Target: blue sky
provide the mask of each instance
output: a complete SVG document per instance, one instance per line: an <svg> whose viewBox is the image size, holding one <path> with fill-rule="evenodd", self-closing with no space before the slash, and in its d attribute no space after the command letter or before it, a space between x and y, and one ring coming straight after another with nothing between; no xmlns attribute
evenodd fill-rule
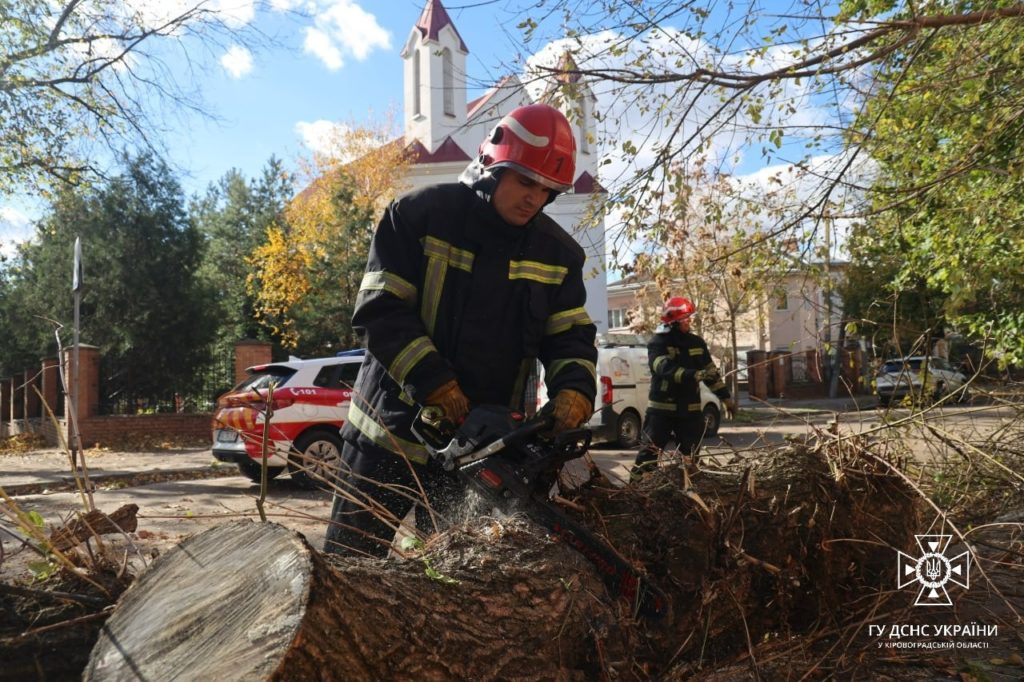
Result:
<svg viewBox="0 0 1024 682"><path fill-rule="evenodd" d="M205 69L196 71L196 91L209 111L219 118L215 121L192 115L165 134L172 163L183 172L180 178L187 194L199 193L233 167L248 177L256 176L272 154L293 167L299 156L309 153L319 127L331 122L364 123L381 120L390 108L401 125L403 63L399 54L424 6L426 0L272 0L260 9L252 0L212 0L238 26L258 30L273 40L270 44L250 50L229 41L206 50L193 50L193 59ZM483 90L476 83L497 77L517 53L515 21L494 3L475 0L451 0L444 4L470 51L467 61L470 99ZM10 254L12 243L29 235L28 220L40 209L24 200L0 197L0 248ZM147 6L152 12L169 11L185 0L125 0L136 7ZM181 75L181 83L189 83L189 77ZM183 59L179 73L186 73Z"/></svg>

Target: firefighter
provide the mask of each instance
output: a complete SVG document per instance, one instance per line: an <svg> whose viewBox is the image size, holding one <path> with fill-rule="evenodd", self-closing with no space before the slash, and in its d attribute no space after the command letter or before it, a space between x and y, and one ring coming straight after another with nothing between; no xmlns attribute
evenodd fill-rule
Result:
<svg viewBox="0 0 1024 682"><path fill-rule="evenodd" d="M685 297L672 297L667 300L663 308L660 325L648 344L648 360L651 370L651 382L644 426L643 443L631 471L631 482L656 467L659 452L674 438L683 456L694 457L698 453L705 429L701 407L700 382L704 382L722 402L727 417L731 418L736 413L736 405L710 354L706 342L698 335L690 331L691 319L695 312L694 304Z"/></svg>
<svg viewBox="0 0 1024 682"><path fill-rule="evenodd" d="M596 387L595 327L585 310L584 251L542 209L573 184L576 145L566 117L545 103L514 109L494 127L456 183L436 185L407 194L390 204L375 230L352 321L368 349L355 384L348 419L343 428L342 470L324 550L330 552L386 556L399 522L424 494L429 504L417 507L418 526L428 517L420 512L430 507L432 520L451 512L462 491L455 479L433 462L409 429L421 406L438 406L450 422L461 423L473 405L496 404L522 410L526 381L538 359L543 363L551 401L545 408L554 416L554 433L576 428L590 419Z"/></svg>

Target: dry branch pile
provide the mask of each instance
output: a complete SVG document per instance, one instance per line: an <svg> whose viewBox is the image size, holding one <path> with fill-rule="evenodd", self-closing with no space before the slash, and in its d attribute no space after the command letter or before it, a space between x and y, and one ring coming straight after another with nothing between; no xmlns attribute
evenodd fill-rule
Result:
<svg viewBox="0 0 1024 682"><path fill-rule="evenodd" d="M618 679L684 679L696 669L737 660L756 644L836 624L890 583L894 548L909 549L918 525L918 500L887 467L848 440L829 440L820 445L784 447L757 465L740 471L709 470L687 475L679 467L664 467L635 486L616 488L599 478L566 495L582 512L582 520L626 557L642 566L672 602L669 614L658 622L636 622L627 605L610 600L593 568L577 554L519 519L485 520L441 534L414 557L384 561L324 559L297 535L275 524L230 523L189 539L162 557L123 596L93 652L87 679L112 679L137 674L157 680L170 669L187 678L304 679Z"/></svg>

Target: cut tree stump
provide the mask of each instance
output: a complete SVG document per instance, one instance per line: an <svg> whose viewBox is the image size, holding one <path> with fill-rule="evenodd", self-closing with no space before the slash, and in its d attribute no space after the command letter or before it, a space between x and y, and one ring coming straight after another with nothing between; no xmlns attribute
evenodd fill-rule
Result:
<svg viewBox="0 0 1024 682"><path fill-rule="evenodd" d="M50 542L54 549L65 551L94 536L108 534L132 532L136 531L138 523L137 518L139 507L134 502L122 506L109 515L95 509L77 517L61 528L55 530L51 533Z"/></svg>

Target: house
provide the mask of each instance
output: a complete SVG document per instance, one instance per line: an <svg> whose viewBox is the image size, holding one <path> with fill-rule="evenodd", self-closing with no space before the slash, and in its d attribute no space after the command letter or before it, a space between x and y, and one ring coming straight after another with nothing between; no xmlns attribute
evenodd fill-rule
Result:
<svg viewBox="0 0 1024 682"><path fill-rule="evenodd" d="M607 330L607 295L606 291L604 221L585 228L584 218L591 200L604 192L597 180L598 159L594 110L596 99L589 87L570 72L574 66L567 54L560 65L566 72L552 77L537 97L533 98L518 76L508 75L483 95L467 102L466 61L469 49L440 0L427 0L420 17L410 32L401 53L404 64L404 142L413 160L407 182L413 189L436 183L454 181L475 155L481 142L502 117L518 106L543 101L561 110L573 124L577 147L577 165L573 188L544 210L576 239L588 256L585 268L588 313L601 333Z"/></svg>
<svg viewBox="0 0 1024 682"><path fill-rule="evenodd" d="M828 305L829 292L825 292L820 275L821 264L810 263L803 269L793 269L781 275L773 292L756 306L740 314L736 321L736 348L742 374L748 351L762 351L790 356L789 381L796 383L807 381L813 368L808 365L808 353L822 353L839 340L842 315L841 302L835 292L831 292L832 306ZM628 278L608 285L608 307L609 333L626 333L636 321L644 328L654 328L662 302L661 296L652 282ZM697 330L704 337L721 366L731 367L731 328L720 304L698 302L698 313L705 308ZM846 263L831 263L830 267L832 282L839 282Z"/></svg>

